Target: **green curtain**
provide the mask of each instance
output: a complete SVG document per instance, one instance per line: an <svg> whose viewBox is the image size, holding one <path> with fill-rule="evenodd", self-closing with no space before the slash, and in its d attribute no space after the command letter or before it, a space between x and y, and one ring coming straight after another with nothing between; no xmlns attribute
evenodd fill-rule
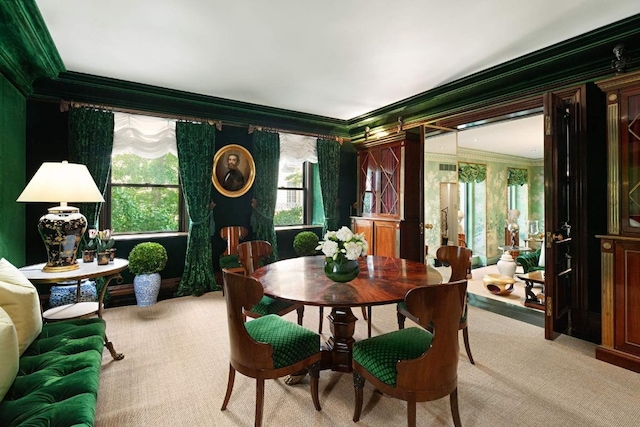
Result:
<svg viewBox="0 0 640 427"><path fill-rule="evenodd" d="M69 112L69 162L85 164L94 179L99 190L104 196L111 167L111 157L113 145L114 121L114 116L112 112L86 108L71 108ZM80 203L78 206L82 214L86 217L89 228L98 228L98 220L102 203Z"/></svg>
<svg viewBox="0 0 640 427"><path fill-rule="evenodd" d="M215 280L212 263L212 252L209 233L209 216L213 213L209 208L210 191L213 162L215 150L215 127L207 124L198 124L187 122L177 122L176 127L176 137L179 165L180 178L190 221L184 270L176 296L201 295L206 292L220 289Z"/></svg>
<svg viewBox="0 0 640 427"><path fill-rule="evenodd" d="M507 185L510 186L517 186L515 185L521 186L528 183L528 171L524 169L519 169L507 168Z"/></svg>
<svg viewBox="0 0 640 427"><path fill-rule="evenodd" d="M338 192L340 160L340 145L336 140L317 139L317 150L320 181L324 212L323 236L328 231L338 229L339 218L338 207Z"/></svg>
<svg viewBox="0 0 640 427"><path fill-rule="evenodd" d="M476 182L478 183L482 182L486 180L486 165L479 164L459 163L458 176L459 182L466 183Z"/></svg>
<svg viewBox="0 0 640 427"><path fill-rule="evenodd" d="M273 253L269 262L279 259L276 236L274 226L274 216L277 194L280 148L279 134L275 133L255 130L253 134L253 153L256 169L255 182L253 186L253 197L256 201L253 208L251 220L253 235L256 240L265 240L270 242L273 248Z"/></svg>

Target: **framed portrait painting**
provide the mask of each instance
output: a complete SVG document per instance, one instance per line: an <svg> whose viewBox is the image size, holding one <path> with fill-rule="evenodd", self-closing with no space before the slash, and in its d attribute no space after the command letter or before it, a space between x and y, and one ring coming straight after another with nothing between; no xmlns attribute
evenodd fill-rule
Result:
<svg viewBox="0 0 640 427"><path fill-rule="evenodd" d="M228 197L238 197L244 195L251 187L255 178L255 164L253 158L247 149L237 144L231 144L225 146L216 152L213 162L212 181L215 188L222 194Z"/></svg>

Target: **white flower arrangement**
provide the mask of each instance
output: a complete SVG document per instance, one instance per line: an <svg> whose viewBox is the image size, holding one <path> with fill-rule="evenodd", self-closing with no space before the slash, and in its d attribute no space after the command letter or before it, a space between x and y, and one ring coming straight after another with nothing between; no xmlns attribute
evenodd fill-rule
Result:
<svg viewBox="0 0 640 427"><path fill-rule="evenodd" d="M320 241L316 250L321 250L327 258L331 258L340 264L346 260L355 260L362 256L366 256L368 249L368 243L364 237L364 233L354 234L348 227L344 226L337 231L328 231L325 235L323 241Z"/></svg>

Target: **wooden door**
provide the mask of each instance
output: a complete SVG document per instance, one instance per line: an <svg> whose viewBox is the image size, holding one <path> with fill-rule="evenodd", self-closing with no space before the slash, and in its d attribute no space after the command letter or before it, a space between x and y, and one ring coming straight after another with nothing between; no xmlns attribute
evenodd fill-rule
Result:
<svg viewBox="0 0 640 427"><path fill-rule="evenodd" d="M549 93L544 98L545 194L545 243L546 247L545 270L545 338L553 339L560 333L566 332L570 328L572 268L571 264L572 256L571 227L573 216L571 200L575 190L572 186L576 183L573 161L574 147L576 145L578 108L577 95L568 99Z"/></svg>

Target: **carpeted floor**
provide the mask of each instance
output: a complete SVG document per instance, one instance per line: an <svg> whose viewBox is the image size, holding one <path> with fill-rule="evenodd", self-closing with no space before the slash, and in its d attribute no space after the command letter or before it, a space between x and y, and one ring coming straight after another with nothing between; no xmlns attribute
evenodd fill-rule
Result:
<svg viewBox="0 0 640 427"><path fill-rule="evenodd" d="M108 351L104 351L96 420L97 427L154 426L252 426L254 421L255 381L238 374L227 411L220 411L228 375L228 341L225 303L220 291L198 297L186 297L167 300L146 308L131 306L106 309L104 313L108 335L118 351L126 354L122 361L112 361ZM496 426L608 426L615 427L640 425L640 375L594 359L594 344L566 336L547 342L541 328L470 306L470 341L476 365L469 364L462 345L459 363L459 400L462 423L465 427ZM286 386L283 380L267 381L265 390L264 426L351 426L353 407L352 375L323 371L320 378L321 412L314 411L307 379L295 386ZM367 383L362 417L359 426L406 426L406 404L378 393ZM453 426L448 398L436 401L418 404L418 426ZM373 308L373 335L397 329L394 305ZM315 330L318 322L318 309L306 307L304 325ZM366 335L366 322L358 321L354 338L363 339ZM286 317L295 322L295 312ZM328 320L323 329L329 331Z"/></svg>

